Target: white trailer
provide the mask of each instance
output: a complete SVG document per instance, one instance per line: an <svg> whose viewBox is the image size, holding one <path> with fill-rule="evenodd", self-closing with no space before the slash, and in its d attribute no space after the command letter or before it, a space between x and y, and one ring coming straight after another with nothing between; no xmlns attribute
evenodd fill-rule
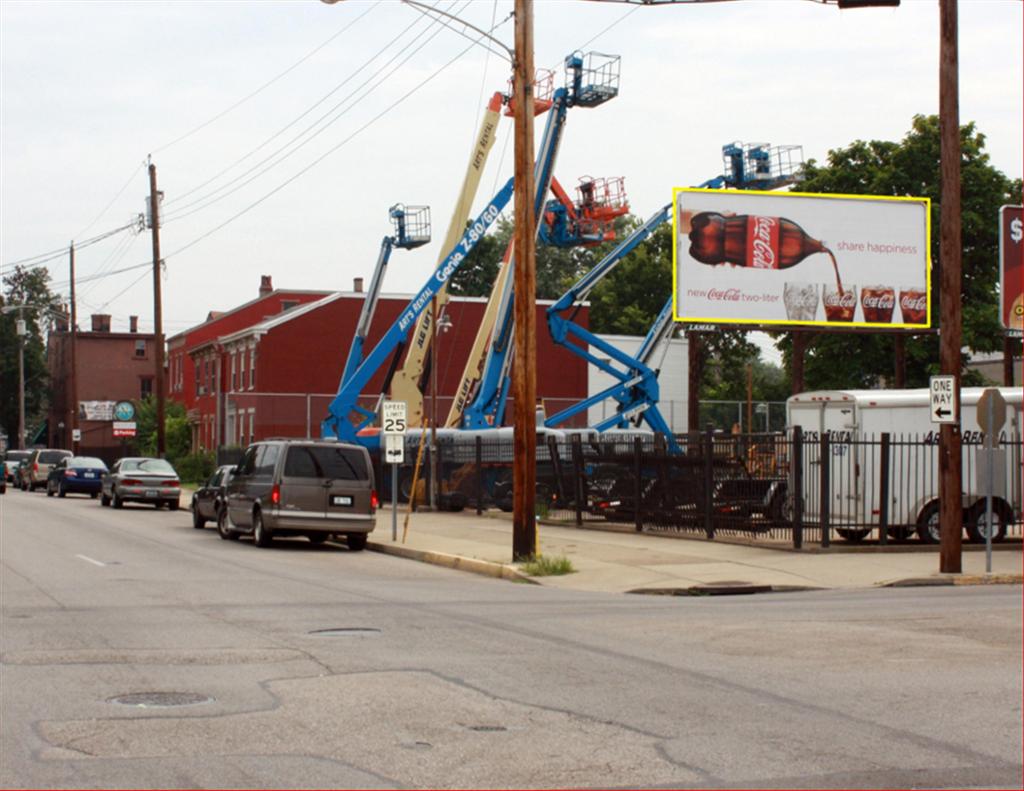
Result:
<svg viewBox="0 0 1024 791"><path fill-rule="evenodd" d="M908 537L914 530L923 542L938 542L938 463L939 425L931 422L929 389L909 390L852 390L807 392L790 397L787 402L787 427L801 427L806 443L802 462L805 524L820 521L822 510L820 439L825 432L829 433L828 507L830 524L842 538L860 541L878 527L881 516L881 435L889 434L890 444L886 523L892 536ZM1022 390L1018 388L999 388L1008 408L994 460L993 540L1001 540L1010 526L1021 521L1021 471ZM971 540L985 540L985 486L987 463L983 448L984 435L977 421L977 403L985 388L961 389L961 418L963 451L962 498L965 527ZM795 491L791 474L790 491Z"/></svg>

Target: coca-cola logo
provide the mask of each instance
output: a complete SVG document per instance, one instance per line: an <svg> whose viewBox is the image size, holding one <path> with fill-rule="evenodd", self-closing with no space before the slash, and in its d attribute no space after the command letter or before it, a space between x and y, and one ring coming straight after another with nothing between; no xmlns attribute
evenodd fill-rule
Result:
<svg viewBox="0 0 1024 791"><path fill-rule="evenodd" d="M884 292L882 293L865 293L863 299L863 306L868 309L891 310L895 304L895 296L890 292Z"/></svg>
<svg viewBox="0 0 1024 791"><path fill-rule="evenodd" d="M776 268L776 254L773 243L773 239L778 221L777 218L772 217L754 216L752 220L752 239L751 243L752 263L755 268Z"/></svg>
<svg viewBox="0 0 1024 791"><path fill-rule="evenodd" d="M712 300L727 301L739 301L740 297L740 293L739 289L734 288L723 290L712 289L711 288L707 294L708 298Z"/></svg>
<svg viewBox="0 0 1024 791"><path fill-rule="evenodd" d="M926 295L920 294L909 293L901 295L900 305L902 310L922 311L926 309L927 305L927 300Z"/></svg>
<svg viewBox="0 0 1024 791"><path fill-rule="evenodd" d="M843 292L844 293L832 292L826 293L824 300L824 304L828 307L854 308L856 304L856 296L853 291Z"/></svg>

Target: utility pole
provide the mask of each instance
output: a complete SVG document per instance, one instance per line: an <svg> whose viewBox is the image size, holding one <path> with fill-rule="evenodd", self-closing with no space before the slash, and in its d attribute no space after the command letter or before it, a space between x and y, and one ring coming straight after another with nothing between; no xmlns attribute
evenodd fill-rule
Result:
<svg viewBox="0 0 1024 791"><path fill-rule="evenodd" d="M164 344L162 325L161 268L159 229L159 202L160 194L157 189L156 169L150 160L148 167L150 187L150 194L149 198L152 238L153 270L155 367L154 386L156 401L157 456L162 458L165 454L165 427Z"/></svg>
<svg viewBox="0 0 1024 791"><path fill-rule="evenodd" d="M438 368L437 345L437 310L438 300L436 296L431 300L430 321L430 389L431 397L430 438L430 481L429 504L432 511L438 511L439 505L440 483L438 479L438 451L436 430L437 422L437 408L438 386L437 372Z"/></svg>
<svg viewBox="0 0 1024 791"><path fill-rule="evenodd" d="M76 432L79 427L78 420L77 358L77 318L75 280L75 248L72 240L69 249L70 288L70 323L69 334L71 347L69 400L67 425L71 428L71 440L70 447L77 456L79 448L79 442L75 440Z"/></svg>
<svg viewBox="0 0 1024 791"><path fill-rule="evenodd" d="M959 574L962 570L961 561L963 521L962 514L962 473L960 396L961 346L961 187L958 94L958 43L957 0L940 0L940 173L941 177L940 254L940 372L954 377L956 413L954 423L941 425L939 453L940 533L940 572Z"/></svg>
<svg viewBox="0 0 1024 791"><path fill-rule="evenodd" d="M515 0L514 115L514 204L515 218L514 243L516 254L514 273L514 355L512 373L514 440L513 483L513 560L531 559L536 553L536 515L535 511L536 481L536 326L535 303L536 281L534 194L534 113L533 0Z"/></svg>
<svg viewBox="0 0 1024 791"><path fill-rule="evenodd" d="M693 330L688 330L686 334L688 351L688 391L687 414L687 431L691 433L700 431L700 389L703 376L703 341L701 333Z"/></svg>
<svg viewBox="0 0 1024 791"><path fill-rule="evenodd" d="M19 413L18 436L18 448L22 450L26 449L25 408L25 387L24 364L24 354L25 338L27 331L23 313L19 312L16 322L16 332L19 348L19 356L18 360L19 370L19 394L18 401Z"/></svg>

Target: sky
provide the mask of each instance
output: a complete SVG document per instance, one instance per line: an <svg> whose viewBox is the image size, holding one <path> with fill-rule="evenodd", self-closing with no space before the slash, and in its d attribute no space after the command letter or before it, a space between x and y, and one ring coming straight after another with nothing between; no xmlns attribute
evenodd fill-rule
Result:
<svg viewBox="0 0 1024 791"><path fill-rule="evenodd" d="M50 267L54 290L67 293L67 246L128 225L145 209L150 155L164 196L162 230L164 332L169 336L256 296L261 275L271 275L277 288L348 290L357 276L369 280L383 235L391 233L387 208L396 203L431 205L435 231L432 245L393 254L384 291L414 293L431 273L488 96L508 89L509 66L504 58L397 0L347 0L331 6L315 0L59 2L3 0L0 11L0 263L6 273L13 262L55 251ZM938 113L938 0L904 0L899 8L841 10L809 0L743 0L655 7L577 0L537 0L535 7L536 65L557 69L570 51L593 50L622 56L620 94L599 108L571 108L555 173L566 186L583 176L623 176L633 213L646 217L671 200L672 187L696 185L722 172L721 146L734 140L802 145L805 159L825 160L828 151L861 139L902 140L915 114ZM960 117L985 133L992 164L1011 177L1022 176L1022 24L1021 0L961 0L959 5ZM76 252L80 326L92 312L112 313L114 330L127 329L129 315L138 315L143 332L153 327L150 234L121 231ZM443 0L430 3L486 30L511 47L513 30L510 0ZM475 202L478 211L512 171L512 119L504 118Z"/></svg>

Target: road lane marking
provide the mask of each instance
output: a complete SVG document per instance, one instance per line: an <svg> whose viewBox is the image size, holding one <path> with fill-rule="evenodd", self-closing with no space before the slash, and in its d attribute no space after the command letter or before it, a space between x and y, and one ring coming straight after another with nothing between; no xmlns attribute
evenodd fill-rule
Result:
<svg viewBox="0 0 1024 791"><path fill-rule="evenodd" d="M93 564L104 568L107 564L101 561L96 560L87 556L86 556L77 553L76 557Z"/></svg>

